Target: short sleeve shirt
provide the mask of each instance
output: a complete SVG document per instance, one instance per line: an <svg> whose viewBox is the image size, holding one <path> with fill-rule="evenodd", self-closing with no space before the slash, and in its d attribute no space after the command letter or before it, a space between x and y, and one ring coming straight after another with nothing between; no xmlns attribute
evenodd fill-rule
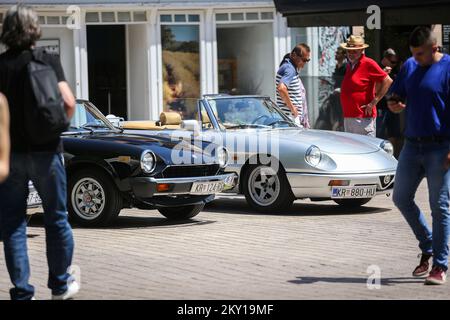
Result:
<svg viewBox="0 0 450 320"><path fill-rule="evenodd" d="M361 107L371 102L375 96L375 84L381 82L386 78L387 74L374 60L362 55L361 59L353 69L350 63L347 66L346 72L341 87L341 96L340 96L344 117L349 118L358 118L371 117L376 118L376 107L374 111L371 116L365 115L364 111Z"/></svg>
<svg viewBox="0 0 450 320"><path fill-rule="evenodd" d="M416 62L414 58L410 58L405 62L390 89L388 94L396 94L406 100L406 123L405 136L410 137L426 137L436 135L450 137L450 56L445 53L441 60L427 67L421 66Z"/></svg>
<svg viewBox="0 0 450 320"><path fill-rule="evenodd" d="M304 86L295 67L289 58L286 58L283 62L279 69L277 73L276 80L276 84L277 88L280 83L284 83L287 87L289 96L292 103L297 109L302 123L307 126L308 122L308 117L307 106L306 91ZM285 104L277 89L277 104L286 115L292 117L292 113L288 106Z"/></svg>

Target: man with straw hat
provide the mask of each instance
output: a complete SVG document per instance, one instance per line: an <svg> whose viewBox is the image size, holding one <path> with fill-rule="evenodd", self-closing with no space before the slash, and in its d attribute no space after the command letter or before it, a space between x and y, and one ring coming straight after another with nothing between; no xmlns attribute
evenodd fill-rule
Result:
<svg viewBox="0 0 450 320"><path fill-rule="evenodd" d="M365 56L364 51L369 45L365 43L363 37L351 35L348 39L346 43L342 43L341 47L345 49L347 53L348 63L345 75L341 87L341 104L343 109L344 119L344 127L346 132L372 136L376 136L376 104L384 97L392 83L392 80L386 72L382 70L378 64L372 59Z"/></svg>

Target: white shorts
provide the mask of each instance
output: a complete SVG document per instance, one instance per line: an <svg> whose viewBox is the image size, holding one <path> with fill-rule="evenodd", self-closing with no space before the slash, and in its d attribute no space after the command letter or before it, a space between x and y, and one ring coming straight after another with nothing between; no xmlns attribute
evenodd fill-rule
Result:
<svg viewBox="0 0 450 320"><path fill-rule="evenodd" d="M371 136L375 137L376 135L376 118L344 118L344 126L345 132Z"/></svg>

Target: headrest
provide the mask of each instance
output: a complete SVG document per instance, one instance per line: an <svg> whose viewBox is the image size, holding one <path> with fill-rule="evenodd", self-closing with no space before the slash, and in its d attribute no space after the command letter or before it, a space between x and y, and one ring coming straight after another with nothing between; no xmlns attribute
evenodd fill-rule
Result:
<svg viewBox="0 0 450 320"><path fill-rule="evenodd" d="M179 113L175 112L162 112L160 115L160 119L161 125L177 125L181 124L182 120L181 116Z"/></svg>

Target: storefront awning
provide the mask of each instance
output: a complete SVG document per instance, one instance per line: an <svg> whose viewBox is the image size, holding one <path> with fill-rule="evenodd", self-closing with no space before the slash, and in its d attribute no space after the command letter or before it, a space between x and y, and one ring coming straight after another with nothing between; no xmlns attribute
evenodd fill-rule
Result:
<svg viewBox="0 0 450 320"><path fill-rule="evenodd" d="M450 0L429 0L425 1L421 0L352 0L273 0L278 11L287 17L289 27L325 26L348 25L365 25L366 21L369 16L366 11L370 5L378 5L381 9L381 17L383 25L407 25L430 24L450 24Z"/></svg>

